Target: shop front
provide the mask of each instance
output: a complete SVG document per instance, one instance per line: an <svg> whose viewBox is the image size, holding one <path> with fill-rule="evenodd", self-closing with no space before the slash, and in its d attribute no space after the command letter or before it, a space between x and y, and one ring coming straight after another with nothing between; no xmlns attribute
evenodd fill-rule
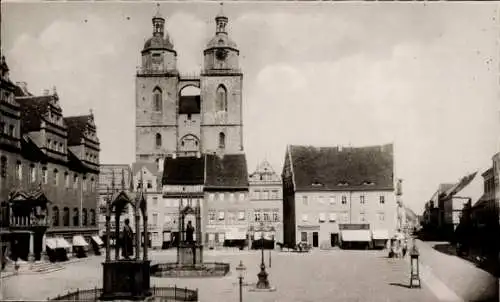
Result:
<svg viewBox="0 0 500 302"><path fill-rule="evenodd" d="M249 235L250 233L252 239L251 246L252 249L262 249L262 247L265 249L274 249L275 247L276 234L276 230L274 226L270 225L258 225L256 226L251 226L249 230Z"/></svg>
<svg viewBox="0 0 500 302"><path fill-rule="evenodd" d="M382 229L374 229L372 231L373 247L378 249L382 249L385 248L386 245L388 240L390 239L388 230Z"/></svg>
<svg viewBox="0 0 500 302"><path fill-rule="evenodd" d="M372 247L372 238L369 226L369 224L339 224L340 234L340 247L348 249L367 249Z"/></svg>
<svg viewBox="0 0 500 302"><path fill-rule="evenodd" d="M228 228L225 234L224 243L225 248L226 247L238 247L242 248L246 246L247 244L247 229L245 228Z"/></svg>

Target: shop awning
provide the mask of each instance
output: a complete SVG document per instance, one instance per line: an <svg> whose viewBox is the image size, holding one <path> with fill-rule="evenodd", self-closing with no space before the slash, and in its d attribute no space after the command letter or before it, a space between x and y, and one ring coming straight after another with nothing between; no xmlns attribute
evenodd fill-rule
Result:
<svg viewBox="0 0 500 302"><path fill-rule="evenodd" d="M57 243L55 238L47 238L45 241L46 246L50 248L51 249L56 249L57 247Z"/></svg>
<svg viewBox="0 0 500 302"><path fill-rule="evenodd" d="M388 230L378 229L380 230L373 230L372 232L372 236L374 240L388 240L389 238L389 234Z"/></svg>
<svg viewBox="0 0 500 302"><path fill-rule="evenodd" d="M104 243L99 236L95 235L91 237L93 241L99 245L99 246L104 245Z"/></svg>
<svg viewBox="0 0 500 302"><path fill-rule="evenodd" d="M66 240L62 237L57 237L56 239L55 237L56 244L56 248L70 248L72 247L67 240Z"/></svg>
<svg viewBox="0 0 500 302"><path fill-rule="evenodd" d="M78 235L74 236L73 237L73 246L88 246L88 244L83 237L84 236Z"/></svg>
<svg viewBox="0 0 500 302"><path fill-rule="evenodd" d="M246 231L232 230L228 232L226 232L225 240L245 240L246 238Z"/></svg>
<svg viewBox="0 0 500 302"><path fill-rule="evenodd" d="M341 233L341 237L342 241L347 242L367 242L371 241L371 237L370 230L342 230Z"/></svg>

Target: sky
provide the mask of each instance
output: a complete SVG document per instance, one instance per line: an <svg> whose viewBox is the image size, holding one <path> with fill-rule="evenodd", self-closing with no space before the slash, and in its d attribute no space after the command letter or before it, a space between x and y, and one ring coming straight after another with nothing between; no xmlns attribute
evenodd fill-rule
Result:
<svg viewBox="0 0 500 302"><path fill-rule="evenodd" d="M229 35L240 49L240 64L244 73L243 92L244 146L250 171L266 158L280 174L287 144L326 146L348 145L359 146L395 143L395 177L403 179L403 202L419 214L440 183L454 183L467 173L487 170L500 145L499 41L500 35L498 5L494 3L366 3L356 2L334 3L272 3L224 3L224 12L229 18ZM151 18L157 10L154 3L4 3L2 7L2 49L11 70L11 80L28 82L28 89L36 95L56 85L64 116L86 114L93 109L101 145L100 163L110 164L131 163L135 160L135 75L144 41L152 35ZM161 3L160 10L166 21L166 29L178 54L178 70L185 74L199 73L202 65L202 50L215 31L214 16L221 10L216 2Z"/></svg>

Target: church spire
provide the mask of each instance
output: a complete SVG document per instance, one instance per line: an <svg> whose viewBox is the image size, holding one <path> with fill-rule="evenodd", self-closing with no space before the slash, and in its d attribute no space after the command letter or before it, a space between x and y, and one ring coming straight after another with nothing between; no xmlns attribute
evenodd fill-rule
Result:
<svg viewBox="0 0 500 302"><path fill-rule="evenodd" d="M158 2L157 7L157 11L153 18L152 17L153 29L153 36L157 36L162 37L164 36L164 28L165 20L161 14L160 11L160 5Z"/></svg>
<svg viewBox="0 0 500 302"><path fill-rule="evenodd" d="M223 4L221 1L220 6L220 10L216 17L215 16L216 26L216 34L222 33L223 34L227 34L226 28L227 22L228 24L228 19L225 15L223 9Z"/></svg>

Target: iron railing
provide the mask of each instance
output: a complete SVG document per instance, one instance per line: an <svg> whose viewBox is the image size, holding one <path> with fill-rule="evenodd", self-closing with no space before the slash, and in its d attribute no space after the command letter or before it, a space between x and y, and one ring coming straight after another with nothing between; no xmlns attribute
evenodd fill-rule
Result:
<svg viewBox="0 0 500 302"><path fill-rule="evenodd" d="M186 264L180 265L176 263L163 263L155 264L151 266L151 274L161 274L162 272L175 271L181 269L184 271L198 271L203 270L209 272L219 272L225 275L229 273L230 269L230 264L226 263L212 262L205 262L202 264Z"/></svg>
<svg viewBox="0 0 500 302"><path fill-rule="evenodd" d="M164 302L173 301L198 301L198 289L192 290L185 288L181 288L176 286L172 287L157 287L153 286L151 290L152 297L157 298ZM48 299L48 301L99 301L99 297L102 295L103 291L100 287L88 290L77 290L73 292L69 292L66 294L57 296L57 297L52 299Z"/></svg>

